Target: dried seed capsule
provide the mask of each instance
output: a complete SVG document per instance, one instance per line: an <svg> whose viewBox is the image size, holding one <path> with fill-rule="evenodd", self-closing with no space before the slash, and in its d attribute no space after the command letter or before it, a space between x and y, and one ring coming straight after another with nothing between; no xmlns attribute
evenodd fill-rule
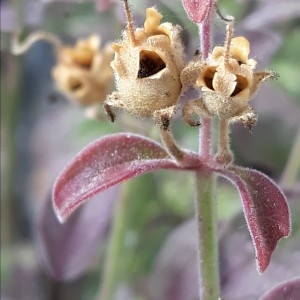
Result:
<svg viewBox="0 0 300 300"><path fill-rule="evenodd" d="M15 35L11 49L14 54L19 55L27 51L36 41L43 40L49 42L54 48L57 61L51 72L53 78L58 89L72 102L86 108L88 116L96 118L99 113L99 106L105 99L107 94L112 90L113 80L113 73L110 64L113 58L113 52L110 44L105 45L101 50L100 46L101 42L100 36L92 35L86 39L78 41L73 47L69 46L63 46L58 37L46 32L35 32L28 37L24 42L20 43Z"/></svg>
<svg viewBox="0 0 300 300"><path fill-rule="evenodd" d="M159 123L167 127L181 92L180 74L184 66L184 62L183 47L180 38L180 28L169 23L160 23L162 16L155 8L148 8L146 11L146 19L143 28L133 29L132 22L127 2L125 0L125 9L127 14L128 26L124 32L122 41L113 44L113 49L115 52L115 57L111 64L115 75L117 91L108 96L106 102L106 109L112 121L114 120L114 115L110 110L110 106L115 107L122 108L129 112L137 115L141 117L152 117Z"/></svg>
<svg viewBox="0 0 300 300"><path fill-rule="evenodd" d="M82 106L90 106L103 102L111 89L113 81L113 75L110 66L110 62L113 57L113 53L109 44L102 49L100 49L100 40L99 36L93 35L84 40L79 40L74 47L61 47L57 54L57 63L52 70L52 75L59 90L65 94L70 100Z"/></svg>
<svg viewBox="0 0 300 300"><path fill-rule="evenodd" d="M277 74L271 71L267 71L255 72L256 61L248 58L250 50L250 45L247 39L243 37L232 38L232 23L227 24L227 36L223 47L216 46L205 61L192 61L182 72L181 79L185 89L187 85L193 85L201 90L203 98L189 101L183 110L183 117L187 123L194 126L199 124L192 119L192 114L197 114L209 117L217 116L220 120L219 145L219 153L217 157L218 161L222 163L230 163L232 155L229 148L228 127L229 123L240 122L250 130L257 120L257 115L248 104L251 99L260 86L261 82L269 78L278 78Z"/></svg>

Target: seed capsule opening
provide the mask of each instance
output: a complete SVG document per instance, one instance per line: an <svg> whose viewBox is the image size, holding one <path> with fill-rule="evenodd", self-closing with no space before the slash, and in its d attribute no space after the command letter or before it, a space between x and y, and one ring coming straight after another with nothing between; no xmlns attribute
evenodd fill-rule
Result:
<svg viewBox="0 0 300 300"><path fill-rule="evenodd" d="M213 83L213 79L216 72L216 67L210 67L210 69L209 67L205 73L204 80L204 84L205 82L206 87L212 90L214 90Z"/></svg>
<svg viewBox="0 0 300 300"><path fill-rule="evenodd" d="M140 53L139 68L137 76L139 78L144 78L149 77L153 75L166 68L166 64L165 63L158 54L152 51L144 50L143 49Z"/></svg>
<svg viewBox="0 0 300 300"><path fill-rule="evenodd" d="M238 75L236 75L237 79L236 80L237 83L235 88L232 94L231 93L231 97L233 97L237 95L248 87L248 82L246 78L242 76Z"/></svg>

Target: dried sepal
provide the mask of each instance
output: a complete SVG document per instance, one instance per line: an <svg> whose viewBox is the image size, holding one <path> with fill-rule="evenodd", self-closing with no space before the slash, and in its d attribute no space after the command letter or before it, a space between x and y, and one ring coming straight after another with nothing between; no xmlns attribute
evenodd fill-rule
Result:
<svg viewBox="0 0 300 300"><path fill-rule="evenodd" d="M194 60L185 67L181 74L181 80L183 84L183 89L187 89L190 84L200 89L202 93L202 98L188 102L183 110L183 117L186 122L194 127L197 123L192 119L192 115L196 114L208 117L217 116L221 122L225 120L228 125L235 122L240 122L250 130L257 120L257 115L249 105L248 103L257 91L261 83L265 80L271 78L276 79L278 76L275 72L266 70L255 73L256 61L249 58L250 48L249 41L244 37L238 37L232 38L233 27L230 21L227 26L227 34L223 48L220 45L215 47L206 60L198 62ZM219 143L219 152L216 159L221 163L228 164L230 155L229 140L227 136L227 145ZM220 139L225 139L220 133ZM222 158L227 157L227 159Z"/></svg>
<svg viewBox="0 0 300 300"><path fill-rule="evenodd" d="M157 123L162 124L162 120L171 118L176 104L181 92L180 74L184 66L184 61L183 48L180 37L180 28L169 23L161 23L162 15L154 8L148 8L146 11L146 17L143 28L133 28L130 12L127 4L126 8L128 23L127 29L123 33L123 39L112 46L115 53L115 57L111 64L115 75L117 91L107 97L105 107L112 121L114 114L110 111L110 107L122 108L129 112L144 118L153 117Z"/></svg>

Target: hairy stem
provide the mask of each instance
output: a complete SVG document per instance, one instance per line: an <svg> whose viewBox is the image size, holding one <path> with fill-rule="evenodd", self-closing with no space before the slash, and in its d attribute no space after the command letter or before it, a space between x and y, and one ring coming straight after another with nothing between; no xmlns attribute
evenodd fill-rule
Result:
<svg viewBox="0 0 300 300"><path fill-rule="evenodd" d="M218 254L217 231L217 220L214 195L215 183L215 175L211 173L198 172L196 176L196 192L195 203L198 232L198 252L199 274L199 298L202 300L215 300L219 298L219 273Z"/></svg>
<svg viewBox="0 0 300 300"><path fill-rule="evenodd" d="M198 24L199 35L200 43L200 48L203 60L204 59L206 59L210 51L211 47L211 38L212 24L213 14L213 10L212 7L206 18L202 23Z"/></svg>
<svg viewBox="0 0 300 300"><path fill-rule="evenodd" d="M197 165L202 165L201 161L197 156L183 150L177 145L172 134L170 129L166 130L161 128L160 132L161 138L162 141L164 145L170 156L174 158L178 164L182 166L189 167L194 167Z"/></svg>
<svg viewBox="0 0 300 300"><path fill-rule="evenodd" d="M196 184L195 199L196 215L198 227L198 250L199 272L199 298L202 300L215 300L219 298L220 291L219 276L218 248L217 233L217 220L214 193L216 182L215 174L199 171L196 175ZM202 160L209 160L212 156L212 118L202 117L201 124L202 125L199 130L199 153ZM212 27L213 15L214 11L212 7L205 21L199 25L200 46L203 60L207 57L211 47Z"/></svg>
<svg viewBox="0 0 300 300"><path fill-rule="evenodd" d="M207 160L211 158L212 154L212 119L207 117L202 117L201 120L201 127L199 133L199 153L201 157L203 160Z"/></svg>
<svg viewBox="0 0 300 300"><path fill-rule="evenodd" d="M232 151L231 153L229 142L230 144L229 135L229 121L226 119L219 121L219 140L217 157L216 158L219 163L223 164L227 164L231 163L232 159Z"/></svg>
<svg viewBox="0 0 300 300"><path fill-rule="evenodd" d="M229 149L229 123L228 119L223 119L225 120L220 120L219 129L219 146L218 144L219 149L217 149L221 152L230 150Z"/></svg>
<svg viewBox="0 0 300 300"><path fill-rule="evenodd" d="M212 122L211 118L202 117L201 124L201 128L199 132L199 151L201 156L204 160L210 158L212 154ZM211 35L212 27L213 13L213 9L211 9L207 17L204 22L198 25L200 42L200 48L202 56L202 59L206 59L210 50L211 46Z"/></svg>
<svg viewBox="0 0 300 300"><path fill-rule="evenodd" d="M127 28L132 46L135 46L136 44L135 34L134 29L133 22L130 9L128 2L128 0L123 0L124 2L124 8L126 16L127 22Z"/></svg>
<svg viewBox="0 0 300 300"><path fill-rule="evenodd" d="M232 22L231 22L226 25L226 36L224 50L224 64L226 69L229 69L230 67L229 63L230 53L230 48L232 39L233 31L233 27Z"/></svg>
<svg viewBox="0 0 300 300"><path fill-rule="evenodd" d="M170 155L176 159L176 161L180 162L184 159L185 155L184 151L181 150L177 145L170 130L171 129L165 130L166 129L162 129L160 130L161 138L166 148Z"/></svg>

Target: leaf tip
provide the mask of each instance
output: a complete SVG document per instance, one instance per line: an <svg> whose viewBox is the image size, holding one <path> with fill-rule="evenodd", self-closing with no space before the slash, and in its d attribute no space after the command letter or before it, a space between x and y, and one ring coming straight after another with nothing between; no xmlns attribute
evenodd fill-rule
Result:
<svg viewBox="0 0 300 300"><path fill-rule="evenodd" d="M52 206L56 217L61 224L65 223L65 222L67 218L63 212L61 210L57 204L56 198L55 195L55 191L53 191L52 200Z"/></svg>
<svg viewBox="0 0 300 300"><path fill-rule="evenodd" d="M257 258L256 261L257 268L257 272L261 275L262 275L262 273L266 270L270 263L270 259L267 260L269 261L266 261L262 262L261 260Z"/></svg>
<svg viewBox="0 0 300 300"><path fill-rule="evenodd" d="M290 214L289 214L287 219L286 220L286 224L277 224L278 226L278 230L276 238L273 241L272 245L270 249L266 251L266 249L258 249L256 250L260 252L256 255L257 271L261 274L266 270L270 263L271 259L271 257L277 246L280 241L284 238L284 239L288 238L291 234L291 221Z"/></svg>
<svg viewBox="0 0 300 300"><path fill-rule="evenodd" d="M60 195L59 186L59 177L54 184L52 192L52 206L56 217L61 224L65 223L68 218L71 214L73 210L71 210L68 206L64 205L61 205L65 202L61 199Z"/></svg>
<svg viewBox="0 0 300 300"><path fill-rule="evenodd" d="M245 218L253 241L256 255L256 265L259 273L264 273L270 262L271 256L280 240L289 236L291 232L291 216L287 200L284 194L280 188L271 178L259 171L252 169L234 166L225 172L218 170L221 175L226 177L232 181L236 186L241 196Z"/></svg>

